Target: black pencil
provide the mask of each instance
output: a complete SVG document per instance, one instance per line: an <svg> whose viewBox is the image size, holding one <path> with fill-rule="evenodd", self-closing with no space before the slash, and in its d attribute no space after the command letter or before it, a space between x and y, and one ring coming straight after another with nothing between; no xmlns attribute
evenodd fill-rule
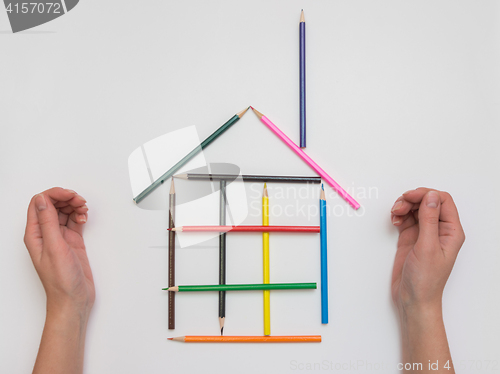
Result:
<svg viewBox="0 0 500 374"><path fill-rule="evenodd" d="M189 173L185 174L179 174L174 176L175 178L191 180L202 180L219 181L224 180L228 181L235 180L243 180L243 182L257 182L280 183L312 183L317 184L321 183L321 177L317 176L277 176L255 175L245 175L223 174L210 174Z"/></svg>
<svg viewBox="0 0 500 374"><path fill-rule="evenodd" d="M168 283L170 287L175 285L175 231L169 230L168 251ZM171 187L169 195L169 229L175 228L174 222L175 216L175 192L174 181L172 177ZM168 299L168 329L175 329L175 292L169 292Z"/></svg>
<svg viewBox="0 0 500 374"><path fill-rule="evenodd" d="M226 284L226 233L221 233L219 236L219 284L223 285ZM226 221L226 180L220 180L220 208L219 219L220 225L225 225ZM220 331L222 336L223 332L225 320L225 311L226 291L219 291L219 317Z"/></svg>

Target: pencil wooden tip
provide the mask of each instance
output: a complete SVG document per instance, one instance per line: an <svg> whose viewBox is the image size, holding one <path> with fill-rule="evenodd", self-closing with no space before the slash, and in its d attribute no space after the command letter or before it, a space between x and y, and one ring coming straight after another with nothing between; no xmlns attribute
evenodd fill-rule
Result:
<svg viewBox="0 0 500 374"><path fill-rule="evenodd" d="M171 228L167 229L175 232L176 231L182 232L182 227L175 227L173 228L169 229Z"/></svg>
<svg viewBox="0 0 500 374"><path fill-rule="evenodd" d="M305 22L304 12L303 9L301 11L300 22Z"/></svg>
<svg viewBox="0 0 500 374"><path fill-rule="evenodd" d="M251 107L251 108L257 116L260 120L263 116L264 115L255 109L256 108Z"/></svg>
<svg viewBox="0 0 500 374"><path fill-rule="evenodd" d="M263 195L264 197L268 197L268 192L266 183L264 184Z"/></svg>
<svg viewBox="0 0 500 374"><path fill-rule="evenodd" d="M237 114L240 119L246 112L249 108L248 106L247 108L246 108L240 112L238 113Z"/></svg>
<svg viewBox="0 0 500 374"><path fill-rule="evenodd" d="M172 291L173 292L178 292L179 288L178 286L174 286L170 287L162 290Z"/></svg>
<svg viewBox="0 0 500 374"><path fill-rule="evenodd" d="M170 194L175 194L174 178L172 178L171 183Z"/></svg>
<svg viewBox="0 0 500 374"><path fill-rule="evenodd" d="M321 190L320 198L321 200L325 200L326 202L326 198L324 189Z"/></svg>
<svg viewBox="0 0 500 374"><path fill-rule="evenodd" d="M173 178L184 179L188 179L188 174L176 174L178 175L174 175Z"/></svg>
<svg viewBox="0 0 500 374"><path fill-rule="evenodd" d="M225 317L219 317L219 322L221 334L221 336L223 335L223 331L225 322Z"/></svg>

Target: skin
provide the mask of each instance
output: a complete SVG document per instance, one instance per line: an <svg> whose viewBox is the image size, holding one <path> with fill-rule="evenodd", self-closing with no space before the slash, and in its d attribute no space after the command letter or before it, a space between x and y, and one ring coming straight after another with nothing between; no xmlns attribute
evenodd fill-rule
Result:
<svg viewBox="0 0 500 374"><path fill-rule="evenodd" d="M37 358L34 367L33 373L70 374L83 373L83 361L87 321L95 299L95 291L92 274L87 256L82 234L83 227L87 219L88 208L85 199L73 191L56 187L43 192L33 197L29 205L24 241L47 295L47 309L45 325Z"/></svg>
<svg viewBox="0 0 500 374"><path fill-rule="evenodd" d="M429 373L443 373L454 374L454 370L445 330L442 312L442 299L443 291L465 237L453 199L449 193L425 188L419 188L405 193L397 199L391 211L391 220L400 232L392 277L392 298L398 310L401 324L403 356L403 364L407 364L408 372ZM429 359L431 363L439 362L438 370L430 370ZM423 363L421 369L413 364ZM448 361L450 369L444 367Z"/></svg>

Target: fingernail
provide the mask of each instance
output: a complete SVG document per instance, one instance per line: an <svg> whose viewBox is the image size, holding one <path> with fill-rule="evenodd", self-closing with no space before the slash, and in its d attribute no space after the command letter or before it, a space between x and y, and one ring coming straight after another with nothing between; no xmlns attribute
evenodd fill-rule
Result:
<svg viewBox="0 0 500 374"><path fill-rule="evenodd" d="M394 225L400 223L401 219L400 221L400 217L396 216L395 215L392 219L392 224Z"/></svg>
<svg viewBox="0 0 500 374"><path fill-rule="evenodd" d="M405 195L409 193L414 191L414 189L410 190L409 190L403 193L403 195Z"/></svg>
<svg viewBox="0 0 500 374"><path fill-rule="evenodd" d="M47 208L45 199L43 195L42 194L38 194L35 199L35 205L38 211L41 211L46 209Z"/></svg>
<svg viewBox="0 0 500 374"><path fill-rule="evenodd" d="M79 219L79 220L81 223L85 223L87 220L85 216L86 215L81 215Z"/></svg>
<svg viewBox="0 0 500 374"><path fill-rule="evenodd" d="M75 194L77 193L73 190L69 189L65 189L66 191L71 193Z"/></svg>
<svg viewBox="0 0 500 374"><path fill-rule="evenodd" d="M435 191L429 191L427 195L427 207L432 208L437 208L437 207L439 203L439 194Z"/></svg>
<svg viewBox="0 0 500 374"><path fill-rule="evenodd" d="M82 196L78 195L78 198L84 202L86 203L86 201Z"/></svg>
<svg viewBox="0 0 500 374"><path fill-rule="evenodd" d="M402 207L403 203L403 201L401 200L397 201L396 202L391 210L391 212L395 212L393 211L400 209Z"/></svg>

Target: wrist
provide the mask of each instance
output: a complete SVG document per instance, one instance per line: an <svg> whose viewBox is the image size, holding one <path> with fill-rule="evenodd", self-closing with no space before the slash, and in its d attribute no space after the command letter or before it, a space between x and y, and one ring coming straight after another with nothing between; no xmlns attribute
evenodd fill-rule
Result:
<svg viewBox="0 0 500 374"><path fill-rule="evenodd" d="M47 320L56 320L63 323L66 322L77 322L81 324L86 324L88 320L92 306L90 305L75 303L68 301L53 300L47 299Z"/></svg>

